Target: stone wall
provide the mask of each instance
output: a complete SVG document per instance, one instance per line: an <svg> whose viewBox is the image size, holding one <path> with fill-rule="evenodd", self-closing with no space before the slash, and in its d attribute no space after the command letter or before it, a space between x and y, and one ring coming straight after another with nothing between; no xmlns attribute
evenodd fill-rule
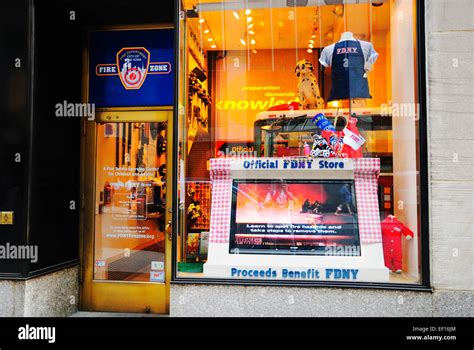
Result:
<svg viewBox="0 0 474 350"><path fill-rule="evenodd" d="M0 317L20 317L24 316L33 317L66 317L76 312L77 310L79 288L78 281L78 267L72 267L24 281L6 280L0 280Z"/></svg>
<svg viewBox="0 0 474 350"><path fill-rule="evenodd" d="M430 236L432 284L435 290L474 290L474 267L473 263L474 239L474 77L474 8L471 0L428 0L426 6L426 39L428 88L427 93L429 156L430 208Z"/></svg>

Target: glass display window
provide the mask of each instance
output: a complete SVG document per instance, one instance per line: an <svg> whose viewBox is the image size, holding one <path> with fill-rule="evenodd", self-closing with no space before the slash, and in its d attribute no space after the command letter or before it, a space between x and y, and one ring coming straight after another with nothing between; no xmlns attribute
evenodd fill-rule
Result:
<svg viewBox="0 0 474 350"><path fill-rule="evenodd" d="M177 278L259 281L290 283L332 282L422 284L420 168L418 81L417 3L413 0L355 1L209 1L184 0L180 4L179 65L182 69L178 80L179 116L179 172L177 195L179 226L176 272Z"/></svg>

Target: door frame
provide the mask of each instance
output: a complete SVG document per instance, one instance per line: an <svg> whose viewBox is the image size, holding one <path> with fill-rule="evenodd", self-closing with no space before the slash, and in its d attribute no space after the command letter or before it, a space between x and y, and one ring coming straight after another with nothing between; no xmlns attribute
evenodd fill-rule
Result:
<svg viewBox="0 0 474 350"><path fill-rule="evenodd" d="M176 107L172 106L148 106L105 108L96 108L96 121L83 120L81 125L80 190L81 198L79 248L80 263L79 282L79 310L123 312L122 304L126 295L143 296L143 287L148 285L150 290L145 292L146 297L153 298L153 282L93 281L94 261L95 209L95 180L97 129L97 116L106 113L116 112L125 116L114 122L159 122L153 115L158 113L166 118L167 124L167 149L166 160L167 168L166 181L167 185L166 200L165 221L169 226L170 232L165 232L165 288L165 299L162 307L152 310L152 313L169 314L170 300L170 285L172 277L173 262L174 219L173 207L174 199L174 148L175 120L174 116ZM165 23L150 25L110 26L90 27L85 32L82 62L82 103L89 103L89 49L88 34L93 31L118 31L152 29L175 29L174 24ZM92 288L94 284L104 284L101 292L106 294L112 288L123 289L124 296L104 305L94 302ZM148 312L148 310L130 307L126 312ZM132 117L130 112L138 114L139 118ZM109 121L104 118L103 123Z"/></svg>

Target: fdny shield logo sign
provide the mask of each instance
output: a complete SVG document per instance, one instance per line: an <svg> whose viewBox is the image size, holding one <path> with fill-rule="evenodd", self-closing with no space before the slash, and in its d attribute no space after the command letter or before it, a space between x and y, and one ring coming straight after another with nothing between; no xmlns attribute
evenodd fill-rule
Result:
<svg viewBox="0 0 474 350"><path fill-rule="evenodd" d="M117 54L117 68L120 79L125 89L132 90L140 89L146 78L150 62L150 53L145 47L127 47L121 49Z"/></svg>

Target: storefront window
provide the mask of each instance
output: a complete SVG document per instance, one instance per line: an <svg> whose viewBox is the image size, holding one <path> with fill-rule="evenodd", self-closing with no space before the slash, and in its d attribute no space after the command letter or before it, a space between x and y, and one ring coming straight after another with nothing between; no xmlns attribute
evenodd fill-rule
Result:
<svg viewBox="0 0 474 350"><path fill-rule="evenodd" d="M417 81L416 4L414 0L358 1L200 1L186 0L181 3L180 28L179 130L178 199L179 223L176 276L182 278L265 280L290 282L315 281L400 283L416 284L421 282L419 160Z"/></svg>

